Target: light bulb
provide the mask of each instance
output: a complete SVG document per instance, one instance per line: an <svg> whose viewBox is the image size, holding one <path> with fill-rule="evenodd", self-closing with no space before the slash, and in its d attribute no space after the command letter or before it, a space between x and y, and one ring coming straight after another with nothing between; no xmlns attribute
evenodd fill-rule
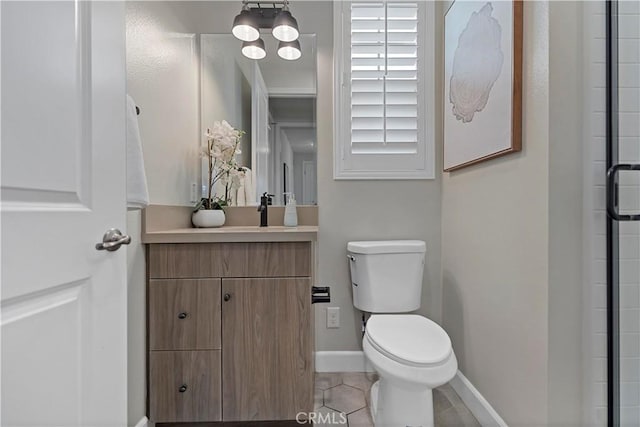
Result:
<svg viewBox="0 0 640 427"><path fill-rule="evenodd" d="M259 39L249 42L243 42L241 50L243 55L251 59L262 59L266 57L266 53L264 41L260 37Z"/></svg>
<svg viewBox="0 0 640 427"><path fill-rule="evenodd" d="M299 40L295 40L290 42L280 42L278 46L278 54L282 59L289 60L298 60L301 56L301 50Z"/></svg>

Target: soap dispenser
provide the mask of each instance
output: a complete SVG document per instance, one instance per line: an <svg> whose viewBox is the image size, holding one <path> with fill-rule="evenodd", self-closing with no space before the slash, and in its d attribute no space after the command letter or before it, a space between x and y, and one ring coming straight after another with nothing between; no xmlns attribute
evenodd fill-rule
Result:
<svg viewBox="0 0 640 427"><path fill-rule="evenodd" d="M287 198L285 194L286 203L285 207L284 220L284 226L289 227L297 227L298 223L296 203L295 197L293 193L289 193Z"/></svg>

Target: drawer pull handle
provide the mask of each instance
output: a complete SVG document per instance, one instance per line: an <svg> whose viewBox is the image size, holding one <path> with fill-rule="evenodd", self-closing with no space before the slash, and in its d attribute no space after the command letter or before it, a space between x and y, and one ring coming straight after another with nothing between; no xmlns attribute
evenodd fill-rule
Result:
<svg viewBox="0 0 640 427"><path fill-rule="evenodd" d="M188 313L184 312L182 312L178 314L178 318L181 319L185 319L188 315Z"/></svg>
<svg viewBox="0 0 640 427"><path fill-rule="evenodd" d="M224 296L224 301L229 301L231 298L231 294L227 293Z"/></svg>
<svg viewBox="0 0 640 427"><path fill-rule="evenodd" d="M187 386L188 385L184 384L179 388L179 392L182 393L186 392L187 388Z"/></svg>

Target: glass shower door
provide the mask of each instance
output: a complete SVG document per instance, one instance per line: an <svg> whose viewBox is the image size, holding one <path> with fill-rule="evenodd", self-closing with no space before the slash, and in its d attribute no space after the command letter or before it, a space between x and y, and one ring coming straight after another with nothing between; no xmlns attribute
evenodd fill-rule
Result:
<svg viewBox="0 0 640 427"><path fill-rule="evenodd" d="M606 1L607 34L606 89L606 159L607 175L606 188L607 210L607 274L608 420L609 426L640 426L640 29L640 1Z"/></svg>

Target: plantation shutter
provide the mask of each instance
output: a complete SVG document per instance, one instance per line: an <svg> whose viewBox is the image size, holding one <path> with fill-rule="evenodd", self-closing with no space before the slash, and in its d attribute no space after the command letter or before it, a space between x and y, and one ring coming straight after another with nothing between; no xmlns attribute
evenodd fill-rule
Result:
<svg viewBox="0 0 640 427"><path fill-rule="evenodd" d="M435 3L419 0L358 0L334 3L334 61L336 81L334 88L335 101L334 114L334 179L433 179L435 175Z"/></svg>
<svg viewBox="0 0 640 427"><path fill-rule="evenodd" d="M351 132L351 155L397 154L417 154L420 131L418 122L419 112L419 63L418 4L409 2L353 2L351 6L350 22L351 34L350 46Z"/></svg>

